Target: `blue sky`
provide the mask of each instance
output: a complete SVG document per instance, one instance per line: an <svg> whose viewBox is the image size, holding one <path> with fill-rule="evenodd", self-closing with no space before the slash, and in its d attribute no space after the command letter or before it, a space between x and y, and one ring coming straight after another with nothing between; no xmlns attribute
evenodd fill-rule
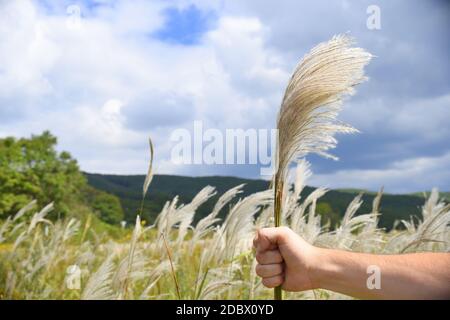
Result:
<svg viewBox="0 0 450 320"><path fill-rule="evenodd" d="M169 7L162 12L165 19L164 25L151 35L162 41L175 44L188 45L199 45L202 37L205 32L210 29L215 21L214 13L213 11L207 12L201 10L193 4L183 8Z"/></svg>
<svg viewBox="0 0 450 320"><path fill-rule="evenodd" d="M337 162L308 155L314 174L309 184L333 187L351 187L375 190L384 185L388 192L414 192L435 187L450 191L450 127L447 122L450 117L450 4L445 1L264 1L260 0L234 1L29 1L0 2L0 136L26 136L49 129L59 138L59 148L70 151L78 160L82 169L91 172L118 173L145 173L147 164L147 137L151 135L156 146L156 172L189 175L232 175L259 178L259 167L254 165L175 165L170 158L172 144L168 138L175 128L192 128L193 120L203 120L205 127L223 130L230 128L273 128L284 88L295 65L315 44L329 39L335 34L348 32L357 40L357 44L377 56L365 70L370 80L357 88L357 94L345 102L340 118L360 130L359 135L338 135L339 145L332 152L341 159ZM378 5L381 15L381 30L369 30L366 25L368 5ZM80 9L80 20L73 16L73 6Z"/></svg>

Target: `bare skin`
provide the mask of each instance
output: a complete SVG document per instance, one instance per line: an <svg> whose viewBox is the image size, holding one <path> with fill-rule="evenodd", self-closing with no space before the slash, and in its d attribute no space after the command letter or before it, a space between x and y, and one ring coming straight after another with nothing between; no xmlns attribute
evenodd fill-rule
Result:
<svg viewBox="0 0 450 320"><path fill-rule="evenodd" d="M256 272L262 279L263 286L271 288L281 285L285 291L300 291L320 288L330 290L363 299L450 299L450 253L419 253L396 255L380 255L348 252L341 250L325 249L312 246L287 227L260 229L254 239L257 263ZM381 273L381 289L368 289L367 280L370 275L367 271L368 266L377 266Z"/></svg>

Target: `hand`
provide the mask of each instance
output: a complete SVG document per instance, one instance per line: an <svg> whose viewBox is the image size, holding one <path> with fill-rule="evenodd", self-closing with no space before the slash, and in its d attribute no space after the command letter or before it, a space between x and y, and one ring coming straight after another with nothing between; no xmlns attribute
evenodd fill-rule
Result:
<svg viewBox="0 0 450 320"><path fill-rule="evenodd" d="M340 250L318 248L311 245L287 227L267 228L259 230L254 240L257 261L256 272L261 278L264 286L271 288L281 285L285 291L300 291L321 288L364 299L370 298L381 299L450 299L450 289L449 285L450 277L450 253L416 253L396 255L381 255L351 252ZM367 268L374 265L382 269L383 285L379 290L373 290L367 286L368 273Z"/></svg>
<svg viewBox="0 0 450 320"><path fill-rule="evenodd" d="M281 285L284 290L289 291L300 291L314 289L318 287L314 274L314 267L317 266L319 257L319 249L309 244L298 235L290 229L286 227L280 227L276 228L266 228L258 230L253 242L256 253L256 259L258 263L256 267L256 273L262 278L262 282L264 286L271 288Z"/></svg>

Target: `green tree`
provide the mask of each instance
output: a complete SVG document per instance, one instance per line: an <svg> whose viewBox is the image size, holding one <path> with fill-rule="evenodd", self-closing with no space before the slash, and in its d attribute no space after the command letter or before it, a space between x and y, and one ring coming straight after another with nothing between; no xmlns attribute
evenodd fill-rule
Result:
<svg viewBox="0 0 450 320"><path fill-rule="evenodd" d="M85 190L85 197L89 205L97 216L102 220L108 223L113 224L117 224L121 222L124 218L124 214L119 198L113 195L103 191L101 191L89 186L87 186Z"/></svg>
<svg viewBox="0 0 450 320"><path fill-rule="evenodd" d="M58 140L47 131L39 135L34 135L29 138L16 139L11 136L0 140L0 213L5 216L15 213L20 208L33 199L38 201L40 207L53 201L57 212L64 214L68 212L68 204L79 199L80 189L86 185L86 179L80 171L76 161L66 152L58 153L55 149Z"/></svg>
<svg viewBox="0 0 450 320"><path fill-rule="evenodd" d="M53 212L53 217L66 215L72 208L79 208L79 205L88 205L102 220L115 224L123 218L123 212L118 198L105 192L96 190L88 186L86 177L80 170L76 160L72 158L69 153L64 151L60 152L56 151L57 138L46 130L40 135L33 135L29 138L22 138L18 139L11 137L0 139L0 218L13 214L33 199L37 200L39 208L53 201L55 208ZM71 214L76 215L76 211Z"/></svg>

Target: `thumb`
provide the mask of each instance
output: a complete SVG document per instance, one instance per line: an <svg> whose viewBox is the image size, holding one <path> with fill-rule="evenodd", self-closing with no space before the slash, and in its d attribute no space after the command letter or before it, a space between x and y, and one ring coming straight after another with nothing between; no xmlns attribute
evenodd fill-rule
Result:
<svg viewBox="0 0 450 320"><path fill-rule="evenodd" d="M255 248L257 252L276 249L280 245L284 244L286 241L286 227L273 227L271 228L264 228L258 230L253 243Z"/></svg>

